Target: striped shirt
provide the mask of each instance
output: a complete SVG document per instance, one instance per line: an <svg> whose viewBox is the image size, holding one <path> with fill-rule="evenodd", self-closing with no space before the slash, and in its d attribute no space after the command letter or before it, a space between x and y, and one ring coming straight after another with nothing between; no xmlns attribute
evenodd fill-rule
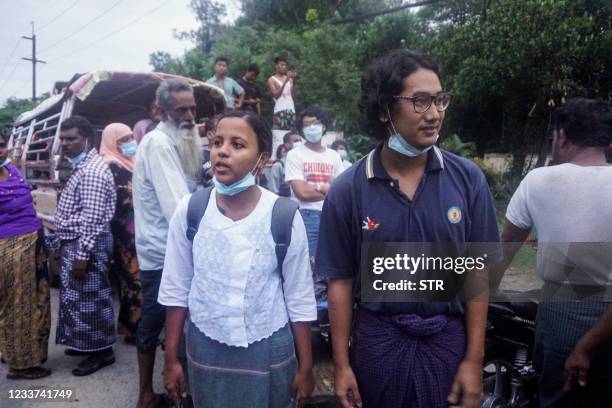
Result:
<svg viewBox="0 0 612 408"><path fill-rule="evenodd" d="M65 241L78 239L76 260L88 260L94 247L95 242L98 236L108 224L114 215L116 202L115 186L112 174L108 166L101 158L96 149L91 149L87 154L84 160L76 166L61 193L54 220L55 230L60 240Z"/></svg>

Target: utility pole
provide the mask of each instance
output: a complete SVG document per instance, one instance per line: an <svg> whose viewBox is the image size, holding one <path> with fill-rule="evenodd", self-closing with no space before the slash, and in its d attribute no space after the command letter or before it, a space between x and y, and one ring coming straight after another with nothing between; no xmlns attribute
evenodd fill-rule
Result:
<svg viewBox="0 0 612 408"><path fill-rule="evenodd" d="M21 59L33 62L32 63L32 101L36 103L36 63L47 63L44 61L36 59L36 37L34 27L34 22L31 22L32 28L32 37L22 36L23 40L24 39L32 41L32 58L26 58L24 57Z"/></svg>

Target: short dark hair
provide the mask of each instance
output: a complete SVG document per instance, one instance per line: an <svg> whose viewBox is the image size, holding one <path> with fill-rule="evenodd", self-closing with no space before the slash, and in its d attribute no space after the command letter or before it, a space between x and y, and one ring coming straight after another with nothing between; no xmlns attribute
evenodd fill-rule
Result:
<svg viewBox="0 0 612 408"><path fill-rule="evenodd" d="M239 110L234 110L223 114L218 120L217 125L225 118L241 118L245 120L257 135L258 145L259 152L267 152L270 156L272 152L272 145L273 137L272 132L267 123L256 114L252 112Z"/></svg>
<svg viewBox="0 0 612 408"><path fill-rule="evenodd" d="M295 123L295 127L302 136L303 134L303 121L306 116L312 117L316 117L325 127L324 135L329 129L331 122L328 115L317 105L312 105L302 110Z"/></svg>
<svg viewBox="0 0 612 408"><path fill-rule="evenodd" d="M370 136L380 139L386 138L386 124L380 121L381 114L387 116L387 107L392 112L396 105L393 96L401 93L404 88L403 79L421 68L432 71L439 76L438 66L430 56L416 51L404 49L396 49L388 52L371 64L361 78L361 96L358 104L361 115L361 124L364 131Z"/></svg>
<svg viewBox="0 0 612 408"><path fill-rule="evenodd" d="M566 104L554 110L552 117L552 126L553 130L558 130L563 129L566 136L570 142L576 145L586 147L608 147L612 139L612 110L609 104L600 98L594 99L589 99L581 97L569 99Z"/></svg>
<svg viewBox="0 0 612 408"><path fill-rule="evenodd" d="M254 72L256 75L260 73L260 69L257 64L250 64L247 68L247 72Z"/></svg>
<svg viewBox="0 0 612 408"><path fill-rule="evenodd" d="M289 143L289 140L290 136L295 135L301 136L297 130L293 130L288 132L283 136L283 143Z"/></svg>
<svg viewBox="0 0 612 408"><path fill-rule="evenodd" d="M281 56L276 56L274 60L274 64L278 64L279 62L283 62L288 63L287 59L286 58Z"/></svg>
<svg viewBox="0 0 612 408"><path fill-rule="evenodd" d="M349 149L348 145L346 141L341 139L338 139L334 141L331 146L331 149L336 150L339 146L343 146L346 150L348 153Z"/></svg>
<svg viewBox="0 0 612 408"><path fill-rule="evenodd" d="M214 61L215 66L219 61L223 61L224 62L228 65L229 65L229 59L227 57L223 56L218 56Z"/></svg>
<svg viewBox="0 0 612 408"><path fill-rule="evenodd" d="M279 160L281 159L281 150L284 149L288 151L288 149L286 145L284 144L279 144L281 145L277 146L276 153L276 159Z"/></svg>
<svg viewBox="0 0 612 408"><path fill-rule="evenodd" d="M68 118L61 123L60 130L65 131L73 129L77 129L79 135L89 141L91 147L91 143L93 142L96 135L95 131L89 120L81 116L75 115Z"/></svg>

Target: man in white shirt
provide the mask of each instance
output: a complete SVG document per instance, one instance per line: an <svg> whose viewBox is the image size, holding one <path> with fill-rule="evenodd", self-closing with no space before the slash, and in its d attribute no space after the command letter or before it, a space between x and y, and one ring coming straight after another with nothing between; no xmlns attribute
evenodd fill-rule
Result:
<svg viewBox="0 0 612 408"><path fill-rule="evenodd" d="M195 189L195 180L201 168L201 152L199 136L195 126L196 103L191 86L185 80L175 79L166 79L158 88L156 94L157 104L162 112L162 120L154 130L148 133L139 146L136 155L133 179L133 198L134 202L136 246L143 294L142 314L138 329L137 340L140 386L138 404L139 408L155 406L161 397L153 393L152 378L158 337L164 325L165 308L156 302L164 263L169 223L177 205L181 199Z"/></svg>
<svg viewBox="0 0 612 408"><path fill-rule="evenodd" d="M612 306L609 302L612 277L612 167L606 161L605 153L612 133L612 110L608 104L600 100L574 98L553 113L553 160L556 165L532 170L521 183L510 202L506 214L507 220L502 238L504 242L524 242L532 228L536 227L538 235L538 272L544 283L536 324L536 339L534 362L539 375L540 406L597 406L612 399ZM503 250L507 265L520 246L506 245ZM585 288L591 293L600 292L599 296L585 301L578 301Z"/></svg>
<svg viewBox="0 0 612 408"><path fill-rule="evenodd" d="M296 128L305 139L305 144L290 150L286 157L285 170L285 179L291 186L291 198L298 202L307 233L311 263L315 261L319 229L319 223L324 200L331 183L343 170L342 160L337 152L322 145L322 137L329 126L328 116L317 105L305 109L300 115L296 123ZM315 280L315 293L318 303L326 299L326 286L324 282Z"/></svg>
<svg viewBox="0 0 612 408"><path fill-rule="evenodd" d="M274 61L275 65L275 74L267 80L267 85L270 92L275 101L273 119L273 129L285 129L289 130L293 127L295 119L295 109L293 97L295 93L295 86L294 81L297 76L296 70L288 69L288 64L286 59L282 57L276 57Z"/></svg>

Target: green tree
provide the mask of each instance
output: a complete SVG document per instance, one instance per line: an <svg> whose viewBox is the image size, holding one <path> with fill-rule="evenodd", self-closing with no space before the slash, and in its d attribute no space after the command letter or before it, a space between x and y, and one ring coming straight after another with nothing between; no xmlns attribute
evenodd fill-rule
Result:
<svg viewBox="0 0 612 408"><path fill-rule="evenodd" d="M538 151L544 144L551 109L550 100L555 106L568 96L578 95L610 97L610 74L607 68L610 62L610 20L601 19L599 6L610 9L609 3L578 0L506 0L491 2L486 13L479 13L459 23L446 21L433 28L430 37L430 46L444 70L447 86L453 93L454 101L448 116L450 128L468 140L476 141L480 151L505 149L514 155L512 174L519 175L523 172L526 150Z"/></svg>
<svg viewBox="0 0 612 408"><path fill-rule="evenodd" d="M402 0L370 0L241 0L243 16L231 25L220 24L220 12L212 16L215 3L209 0L193 0L192 5L202 28L193 33L198 46L177 59L163 53L152 54L151 62L155 69L205 79L212 75L214 57L222 54L230 58L230 76L240 77L249 63L257 63L262 71L257 83L265 91L265 79L273 73L273 58L278 55L284 55L298 71L298 109L315 102L333 115L335 128L346 132L353 145L363 153L369 145L367 136L360 133L357 103L360 92L360 77L372 60L393 48L413 48L432 54L441 67L444 85L453 95L444 130L445 135L457 134L462 140L476 143L479 155L488 151L513 152L515 174L522 172L527 151L546 153L544 142L552 104L557 106L567 97L575 95L600 96L611 100L611 74L608 68L612 59L611 1L604 0L446 0L422 8L417 12L405 10L371 18L360 18L348 24L337 24L343 19L398 5ZM265 92L264 116L270 119L273 102Z"/></svg>
<svg viewBox="0 0 612 408"><path fill-rule="evenodd" d="M33 109L36 105L29 99L20 99L12 97L6 100L5 104L0 110L0 129L11 126L15 119L22 113L29 110ZM50 96L47 94L41 95L41 99Z"/></svg>

